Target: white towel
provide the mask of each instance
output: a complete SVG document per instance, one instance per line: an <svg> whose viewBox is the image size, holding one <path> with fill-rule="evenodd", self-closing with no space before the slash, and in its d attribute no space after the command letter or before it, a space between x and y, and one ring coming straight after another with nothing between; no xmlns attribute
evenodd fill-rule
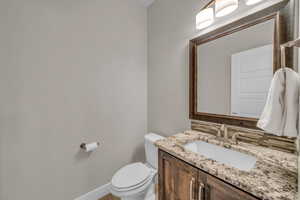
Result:
<svg viewBox="0 0 300 200"><path fill-rule="evenodd" d="M279 69L274 75L269 92L266 104L257 125L260 128L271 134L277 135L278 136L297 137L299 128L298 122L299 112L299 98L300 78L298 73L289 68L285 68L283 69Z"/></svg>

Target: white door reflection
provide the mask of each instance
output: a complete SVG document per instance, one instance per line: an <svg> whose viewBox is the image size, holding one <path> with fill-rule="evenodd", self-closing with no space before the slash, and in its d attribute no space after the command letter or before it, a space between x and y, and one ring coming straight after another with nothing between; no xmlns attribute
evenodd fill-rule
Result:
<svg viewBox="0 0 300 200"><path fill-rule="evenodd" d="M236 116L258 118L260 117L266 101L273 74L273 45L267 45L262 47L254 48L249 50L234 54L231 57L231 115Z"/></svg>

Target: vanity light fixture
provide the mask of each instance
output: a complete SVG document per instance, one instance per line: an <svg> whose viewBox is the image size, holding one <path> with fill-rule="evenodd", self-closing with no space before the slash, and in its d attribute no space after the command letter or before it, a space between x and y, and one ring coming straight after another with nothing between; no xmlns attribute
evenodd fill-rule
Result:
<svg viewBox="0 0 300 200"><path fill-rule="evenodd" d="M214 20L214 13L213 8L207 8L199 12L196 16L196 28L200 30L201 29L205 28L212 24Z"/></svg>
<svg viewBox="0 0 300 200"><path fill-rule="evenodd" d="M217 17L222 17L227 15L231 13L237 9L239 5L239 1L243 1L241 0L211 0L196 16L196 29L200 30L205 28L212 24L214 21L214 15ZM264 1L262 0L244 0L246 5L250 6L258 3Z"/></svg>
<svg viewBox="0 0 300 200"><path fill-rule="evenodd" d="M245 0L247 6L248 5L253 5L262 1L263 0Z"/></svg>
<svg viewBox="0 0 300 200"><path fill-rule="evenodd" d="M238 0L215 0L215 7L216 17L222 17L227 15L231 13L238 8Z"/></svg>

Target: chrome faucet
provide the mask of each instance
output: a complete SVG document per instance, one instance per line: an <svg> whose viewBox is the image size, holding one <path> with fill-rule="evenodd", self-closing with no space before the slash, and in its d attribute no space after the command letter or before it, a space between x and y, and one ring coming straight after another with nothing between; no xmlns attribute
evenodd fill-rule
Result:
<svg viewBox="0 0 300 200"><path fill-rule="evenodd" d="M234 144L238 144L238 137L240 136L244 136L244 134L240 132L236 132L232 134L231 138L229 138L228 129L227 125L223 124L222 124L220 128L219 128L217 133L217 137L224 142L232 143Z"/></svg>

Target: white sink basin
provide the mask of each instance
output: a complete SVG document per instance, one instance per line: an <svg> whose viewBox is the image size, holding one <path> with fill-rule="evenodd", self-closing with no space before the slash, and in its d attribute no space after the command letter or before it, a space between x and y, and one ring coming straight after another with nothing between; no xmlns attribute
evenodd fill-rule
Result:
<svg viewBox="0 0 300 200"><path fill-rule="evenodd" d="M188 150L199 154L204 156L208 158L224 164L244 171L249 171L254 167L256 162L256 158L253 156L225 148L222 147L217 145L211 144L201 141L195 141L184 145L184 148Z"/></svg>

